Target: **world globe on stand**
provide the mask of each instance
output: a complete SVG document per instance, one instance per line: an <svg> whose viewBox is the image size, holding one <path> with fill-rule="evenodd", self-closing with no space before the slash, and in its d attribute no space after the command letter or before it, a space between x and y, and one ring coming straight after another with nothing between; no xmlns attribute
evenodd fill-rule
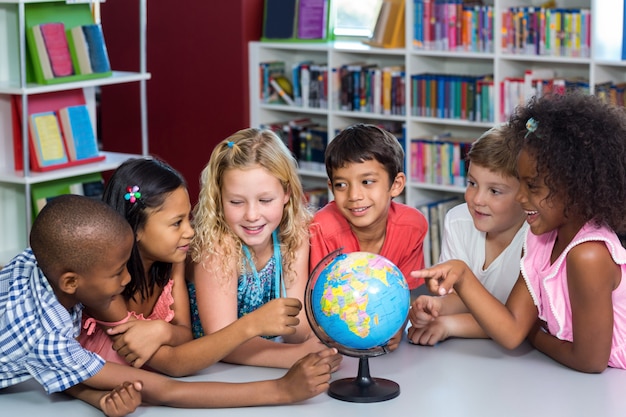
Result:
<svg viewBox="0 0 626 417"><path fill-rule="evenodd" d="M304 301L307 317L316 336L327 346L336 348L342 354L359 358L359 369L357 377L338 380L331 383L328 393L333 398L354 402L375 402L388 400L397 397L400 391L397 383L390 380L370 377L368 358L382 355L389 352L387 345L389 341L403 326L407 317L410 303L410 294L407 282L399 269L385 257L367 252L354 252L345 254L339 249L326 256L314 269L307 284Z"/></svg>

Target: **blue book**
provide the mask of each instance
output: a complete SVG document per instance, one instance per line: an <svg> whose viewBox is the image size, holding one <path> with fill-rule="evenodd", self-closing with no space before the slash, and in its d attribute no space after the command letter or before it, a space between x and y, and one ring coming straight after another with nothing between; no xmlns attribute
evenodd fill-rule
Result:
<svg viewBox="0 0 626 417"><path fill-rule="evenodd" d="M88 110L85 105L79 105L62 108L59 113L64 138L70 161L82 160L99 156L99 150Z"/></svg>
<svg viewBox="0 0 626 417"><path fill-rule="evenodd" d="M101 73L110 72L111 69L106 46L103 34L101 24L91 24L82 26L89 52L89 57L93 73Z"/></svg>

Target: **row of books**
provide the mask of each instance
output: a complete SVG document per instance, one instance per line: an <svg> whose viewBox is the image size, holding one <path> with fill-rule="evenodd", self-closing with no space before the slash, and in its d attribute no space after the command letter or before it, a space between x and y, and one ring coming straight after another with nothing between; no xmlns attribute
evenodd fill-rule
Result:
<svg viewBox="0 0 626 417"><path fill-rule="evenodd" d="M90 116L86 104L62 108L57 111L51 111L29 114L29 126L32 146L36 160L33 170L52 167L76 161L89 160L100 157L96 137L91 122Z"/></svg>
<svg viewBox="0 0 626 417"><path fill-rule="evenodd" d="M284 104L309 108L328 108L328 68L326 64L316 64L311 61L305 61L294 64L290 70L291 81L288 76L285 61L268 61L259 63L259 73L260 99L262 103L277 104Z"/></svg>
<svg viewBox="0 0 626 417"><path fill-rule="evenodd" d="M444 228L444 224L445 216L450 209L464 202L462 197L450 197L438 200L425 202L416 204L416 208L422 212L426 219L428 224L428 230L423 242L423 249L426 266L430 266L439 262L439 258L441 251L441 246Z"/></svg>
<svg viewBox="0 0 626 417"><path fill-rule="evenodd" d="M328 188L324 187L318 187L310 188L304 187L304 195L306 203L310 210L316 211L325 206L329 201L329 192Z"/></svg>
<svg viewBox="0 0 626 417"><path fill-rule="evenodd" d="M337 102L335 108L345 111L358 111L388 115L405 115L405 72L403 66L392 66L380 67L376 64L354 63L343 65L332 74L336 74L335 84L338 88Z"/></svg>
<svg viewBox="0 0 626 417"><path fill-rule="evenodd" d="M589 57L591 46L591 9L577 8L566 9L561 8L527 7L512 7L502 13L502 50L508 53L528 55L562 56L577 57Z"/></svg>
<svg viewBox="0 0 626 417"><path fill-rule="evenodd" d="M287 121L263 124L259 127L271 130L279 136L290 150L297 161L300 169L323 172L325 172L324 158L324 154L328 141L328 131L327 127L319 124L308 118L300 118Z"/></svg>
<svg viewBox="0 0 626 417"><path fill-rule="evenodd" d="M415 116L457 119L480 122L494 122L494 106L493 79L492 75L483 75L479 76L426 73L411 75L411 114Z"/></svg>
<svg viewBox="0 0 626 417"><path fill-rule="evenodd" d="M68 77L74 75L87 75L97 73L105 75L110 73L111 69L101 25L97 24L89 24L66 28L64 22L49 22L35 25L27 29L27 43L29 52L35 67L35 77L39 83L47 83L54 79Z"/></svg>
<svg viewBox="0 0 626 417"><path fill-rule="evenodd" d="M493 52L494 28L493 5L470 5L464 4L463 0L414 0L414 34L413 45L415 49L449 51Z"/></svg>
<svg viewBox="0 0 626 417"><path fill-rule="evenodd" d="M411 180L424 183L464 187L466 183L467 170L466 163L466 156L471 146L473 139L453 137L450 132L426 137L410 139L410 162L411 170L408 174Z"/></svg>

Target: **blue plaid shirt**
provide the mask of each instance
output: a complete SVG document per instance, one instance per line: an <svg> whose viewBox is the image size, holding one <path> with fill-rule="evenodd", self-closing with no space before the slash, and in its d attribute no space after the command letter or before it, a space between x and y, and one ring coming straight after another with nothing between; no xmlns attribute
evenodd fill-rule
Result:
<svg viewBox="0 0 626 417"><path fill-rule="evenodd" d="M101 357L82 348L76 339L80 332L82 305L76 305L70 312L60 304L46 278L38 267L32 251L29 248L15 258L0 271L0 389L15 384L33 377L44 387L47 393L63 391L97 374L103 367L104 361Z"/></svg>

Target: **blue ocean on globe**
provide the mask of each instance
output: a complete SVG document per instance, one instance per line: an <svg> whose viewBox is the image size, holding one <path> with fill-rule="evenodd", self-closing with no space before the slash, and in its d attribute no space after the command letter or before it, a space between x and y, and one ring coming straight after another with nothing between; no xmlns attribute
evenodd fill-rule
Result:
<svg viewBox="0 0 626 417"><path fill-rule="evenodd" d="M407 282L399 269L390 261L382 256L366 252L354 252L347 254L339 254L312 279L311 306L315 321L333 341L349 349L364 350L385 345L390 339L403 325L407 316L410 302L410 295Z"/></svg>

